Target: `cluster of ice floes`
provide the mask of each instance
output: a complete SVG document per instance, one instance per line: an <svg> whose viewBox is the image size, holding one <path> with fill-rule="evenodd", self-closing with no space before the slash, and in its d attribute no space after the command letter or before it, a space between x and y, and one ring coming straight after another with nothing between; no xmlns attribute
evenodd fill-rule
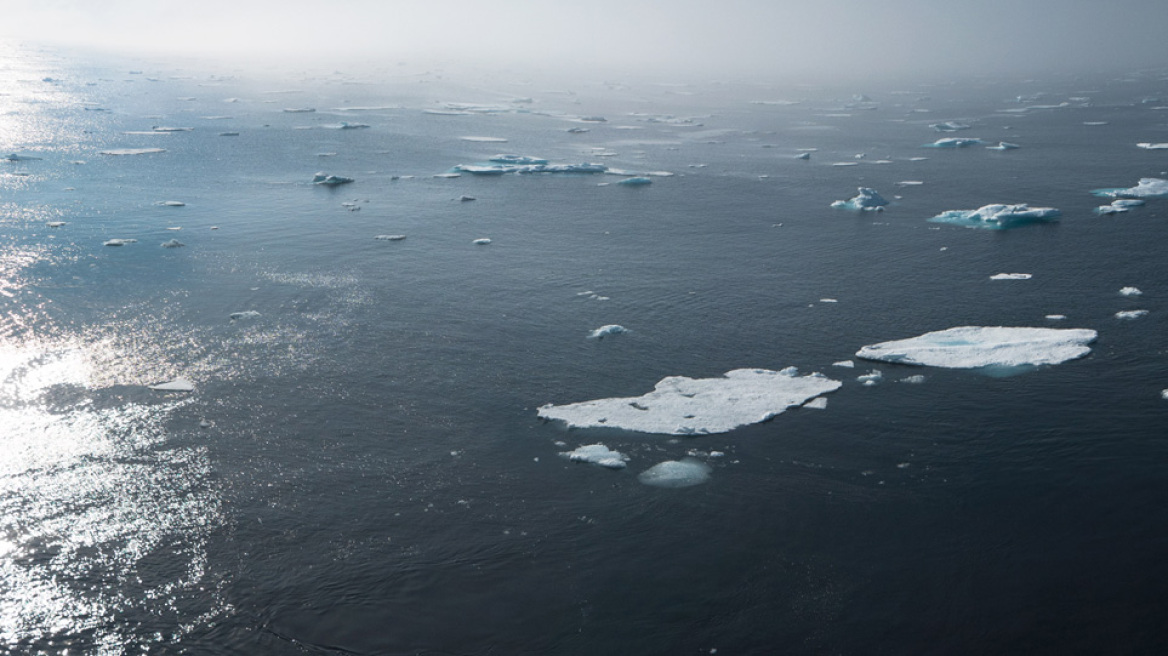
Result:
<svg viewBox="0 0 1168 656"><path fill-rule="evenodd" d="M612 469L622 469L627 466L628 456L620 452L611 450L603 444L598 443L589 445L581 446L572 451L560 452L560 455L574 462L581 462L593 464Z"/></svg>
<svg viewBox="0 0 1168 656"><path fill-rule="evenodd" d="M1061 215L1058 209L1050 208L1032 208L1025 204L991 204L972 210L949 210L928 220L932 222L945 223L967 227L1000 230L1038 222L1056 221Z"/></svg>
<svg viewBox="0 0 1168 656"><path fill-rule="evenodd" d="M863 187L858 188L858 195L846 201L839 200L832 202L831 207L838 209L843 209L857 211L883 211L884 206L890 203L878 193L875 189Z"/></svg>
<svg viewBox="0 0 1168 656"><path fill-rule="evenodd" d="M587 428L608 427L648 433L682 435L722 433L744 425L765 421L792 407L839 388L843 384L817 373L800 377L793 367L778 371L759 369L740 369L731 371L718 378L696 379L680 376L667 377L658 382L653 391L638 397L613 398L563 405L546 405L539 408L538 415L546 419L563 421L570 427Z"/></svg>
<svg viewBox="0 0 1168 656"><path fill-rule="evenodd" d="M1092 193L1098 197L1119 199L1132 198L1136 199L1161 198L1168 198L1168 180L1157 178L1141 178L1136 186L1127 188L1108 188L1093 190Z"/></svg>
<svg viewBox="0 0 1168 656"><path fill-rule="evenodd" d="M1088 329L1064 329L1025 327L992 327L965 326L927 333L916 337L864 346L855 355L860 358L894 363L952 368L1010 368L1057 364L1086 356L1091 350L1089 346L1097 337L1096 331Z"/></svg>
<svg viewBox="0 0 1168 656"><path fill-rule="evenodd" d="M926 144L921 147L936 148L959 148L982 144L986 143L980 138L964 138L950 137L940 139L930 144Z"/></svg>

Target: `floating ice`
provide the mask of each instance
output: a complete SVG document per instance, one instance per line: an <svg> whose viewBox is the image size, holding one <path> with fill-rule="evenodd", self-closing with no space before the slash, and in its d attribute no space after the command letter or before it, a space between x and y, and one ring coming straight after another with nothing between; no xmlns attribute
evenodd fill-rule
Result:
<svg viewBox="0 0 1168 656"><path fill-rule="evenodd" d="M186 132L193 131L193 127L179 127L157 126L152 127L152 131L157 132Z"/></svg>
<svg viewBox="0 0 1168 656"><path fill-rule="evenodd" d="M1142 295L1142 291L1136 287L1132 286L1125 286L1119 290L1119 294L1126 296L1137 296Z"/></svg>
<svg viewBox="0 0 1168 656"><path fill-rule="evenodd" d="M282 112L289 113L312 113L317 110L314 108L284 108Z"/></svg>
<svg viewBox="0 0 1168 656"><path fill-rule="evenodd" d="M878 370L873 370L866 374L858 376L856 380L866 386L873 386L879 383L883 378L883 373Z"/></svg>
<svg viewBox="0 0 1168 656"><path fill-rule="evenodd" d="M1168 180L1157 178L1141 178L1135 187L1125 188L1109 188L1093 190L1092 194L1099 197L1110 198L1163 198L1168 197Z"/></svg>
<svg viewBox="0 0 1168 656"><path fill-rule="evenodd" d="M707 481L711 470L710 466L695 459L687 458L680 461L665 461L654 466L638 475L638 479L641 483L652 486L670 488L680 488L698 485Z"/></svg>
<svg viewBox="0 0 1168 656"><path fill-rule="evenodd" d="M1008 142L1002 141L994 146L987 146L987 149L1002 151L1009 150L1018 149L1022 146Z"/></svg>
<svg viewBox="0 0 1168 656"><path fill-rule="evenodd" d="M460 202L469 202L477 200L477 198L472 196L466 195L462 195L458 198Z"/></svg>
<svg viewBox="0 0 1168 656"><path fill-rule="evenodd" d="M1153 150L1164 150L1168 149L1168 143L1138 143L1137 146L1142 149Z"/></svg>
<svg viewBox="0 0 1168 656"><path fill-rule="evenodd" d="M137 239L112 238L114 239L107 240L103 245L107 246L118 247L137 242Z"/></svg>
<svg viewBox="0 0 1168 656"><path fill-rule="evenodd" d="M924 184L924 181L908 180L900 181L894 184L900 187L919 186Z"/></svg>
<svg viewBox="0 0 1168 656"><path fill-rule="evenodd" d="M1145 204L1145 200L1135 199L1131 199L1117 198L1108 205L1100 206L1095 209L1096 213L1109 215L1111 214L1124 213L1129 212L1131 208L1141 206Z"/></svg>
<svg viewBox="0 0 1168 656"><path fill-rule="evenodd" d="M182 377L167 382L149 386L149 389L163 391L179 391L188 392L196 390L192 381Z"/></svg>
<svg viewBox="0 0 1168 656"><path fill-rule="evenodd" d="M921 384L926 382L926 376L917 374L917 375L909 376L901 379L897 382L909 384Z"/></svg>
<svg viewBox="0 0 1168 656"><path fill-rule="evenodd" d="M1056 221L1061 215L1058 209L1050 208L1032 208L1025 204L1006 205L1002 204L991 204L972 210L950 210L930 219L930 222L945 223L967 227L1001 230L1037 222Z"/></svg>
<svg viewBox="0 0 1168 656"><path fill-rule="evenodd" d="M56 228L63 227L67 223L63 221L53 221L47 223L47 226L51 228Z"/></svg>
<svg viewBox="0 0 1168 656"><path fill-rule="evenodd" d="M511 154L498 154L488 159L490 162L503 164L522 165L541 165L548 164L548 160L541 158Z"/></svg>
<svg viewBox="0 0 1168 656"><path fill-rule="evenodd" d="M619 181L617 184L625 186L642 186L651 184L652 180L648 177L640 176L635 176Z"/></svg>
<svg viewBox="0 0 1168 656"><path fill-rule="evenodd" d="M492 243L492 240L488 238L480 238L473 240L472 244L479 245L488 245Z"/></svg>
<svg viewBox="0 0 1168 656"><path fill-rule="evenodd" d="M843 361L838 361L833 363L832 366L840 367L845 368L855 368L855 363L851 360L845 360Z"/></svg>
<svg viewBox="0 0 1168 656"><path fill-rule="evenodd" d="M1161 395L1162 399L1168 400L1168 388L1165 389L1161 391Z"/></svg>
<svg viewBox="0 0 1168 656"><path fill-rule="evenodd" d="M801 406L801 407L811 409L820 409L818 410L826 409L828 405L828 401L827 397L820 396L812 399Z"/></svg>
<svg viewBox="0 0 1168 656"><path fill-rule="evenodd" d="M406 239L406 235L394 235L384 234L373 237L378 240L393 241L400 241Z"/></svg>
<svg viewBox="0 0 1168 656"><path fill-rule="evenodd" d="M8 155L3 158L6 161L12 162L29 161L35 161L43 159L41 157L30 156L21 155L14 153Z"/></svg>
<svg viewBox="0 0 1168 656"><path fill-rule="evenodd" d="M313 178L313 183L318 185L335 186L354 182L354 179L346 177L327 174L323 172L317 172Z"/></svg>
<svg viewBox="0 0 1168 656"><path fill-rule="evenodd" d="M942 123L929 125L931 128L938 132L954 132L962 130L970 129L971 126L955 122L950 121Z"/></svg>
<svg viewBox="0 0 1168 656"><path fill-rule="evenodd" d="M1032 278L1032 274L1024 273L1001 273L990 276L990 280L1028 280Z"/></svg>
<svg viewBox="0 0 1168 656"><path fill-rule="evenodd" d="M186 245L176 239L171 239L161 244L161 247L166 248L176 248L183 247Z"/></svg>
<svg viewBox="0 0 1168 656"><path fill-rule="evenodd" d="M1018 367L1055 364L1082 357L1090 352L1089 344L1097 338L1096 331L1088 329L1064 329L1025 327L991 327L963 326L927 333L916 337L864 346L856 353L857 357L894 363L952 368Z"/></svg>
<svg viewBox="0 0 1168 656"><path fill-rule="evenodd" d="M1061 321L1067 319L1067 315L1057 314L1050 314L1044 316L1047 320L1056 321Z"/></svg>
<svg viewBox="0 0 1168 656"><path fill-rule="evenodd" d="M984 141L978 138L962 138L951 137L939 139L933 143L924 145L921 147L936 148L957 148L973 146L985 143Z"/></svg>
<svg viewBox="0 0 1168 656"><path fill-rule="evenodd" d="M888 205L888 201L881 196L875 189L863 187L859 187L857 196L847 201L834 201L831 205L833 208L857 211L883 211L883 207Z"/></svg>
<svg viewBox="0 0 1168 656"><path fill-rule="evenodd" d="M588 338L600 340L608 336L612 336L632 332L622 326L613 324L603 326L594 330L589 333Z"/></svg>
<svg viewBox="0 0 1168 656"><path fill-rule="evenodd" d="M1139 309L1137 310L1120 311L1115 314L1115 318L1122 320L1132 320L1143 317L1148 314L1148 310Z"/></svg>
<svg viewBox="0 0 1168 656"><path fill-rule="evenodd" d="M181 207L185 206L185 202L179 201L160 201L156 204L160 206L177 207Z"/></svg>
<svg viewBox="0 0 1168 656"><path fill-rule="evenodd" d="M230 132L222 132L217 136L226 137L235 137L240 135L240 133L238 132L228 131Z"/></svg>
<svg viewBox="0 0 1168 656"><path fill-rule="evenodd" d="M505 138L484 136L463 136L459 139L466 141L484 143L505 143L509 140Z"/></svg>
<svg viewBox="0 0 1168 656"><path fill-rule="evenodd" d="M452 170L479 175L501 175L509 173L527 174L544 173L582 173L591 174L608 172L608 167L602 164L586 163L579 164L531 164L527 165L511 164L477 165L456 165Z"/></svg>
<svg viewBox="0 0 1168 656"><path fill-rule="evenodd" d="M582 462L594 464L613 469L624 469L629 458L625 454L611 450L603 444L598 443L590 445L581 446L572 451L560 452L560 455L574 462Z"/></svg>
<svg viewBox="0 0 1168 656"><path fill-rule="evenodd" d="M120 149L114 149L99 151L99 154L114 156L126 156L148 154L152 154L166 152L164 148L124 148Z"/></svg>
<svg viewBox="0 0 1168 656"><path fill-rule="evenodd" d="M612 398L557 406L550 404L540 407L537 414L543 418L563 421L570 427L612 427L641 432L678 435L722 433L744 425L765 421L812 398L838 389L842 384L817 373L800 377L792 367L780 372L760 369L739 369L728 372L719 378L695 379L679 376L667 377L658 382L653 391L639 397Z"/></svg>
<svg viewBox="0 0 1168 656"><path fill-rule="evenodd" d="M248 320L260 317L262 315L257 311L250 310L246 311L236 312L230 314L229 317L231 321L242 320Z"/></svg>
<svg viewBox="0 0 1168 656"><path fill-rule="evenodd" d="M804 160L808 160L812 157L810 152L804 152L800 154L795 156L795 159Z"/></svg>

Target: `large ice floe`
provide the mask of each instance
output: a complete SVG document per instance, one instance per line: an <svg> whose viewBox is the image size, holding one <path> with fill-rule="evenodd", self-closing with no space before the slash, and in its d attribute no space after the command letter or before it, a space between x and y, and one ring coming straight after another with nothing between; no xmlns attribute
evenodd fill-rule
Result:
<svg viewBox="0 0 1168 656"><path fill-rule="evenodd" d="M963 138L951 137L939 139L931 144L926 144L921 147L936 148L957 148L973 146L985 143L984 141L978 138Z"/></svg>
<svg viewBox="0 0 1168 656"><path fill-rule="evenodd" d="M1038 222L1056 221L1062 215L1058 209L1044 207L1032 208L1025 204L992 204L983 206L975 210L949 210L928 220L932 222L945 223L973 228L1001 230Z"/></svg>
<svg viewBox="0 0 1168 656"><path fill-rule="evenodd" d="M990 368L1005 372L1014 369L1022 370L1035 366L1057 364L1086 356L1091 350L1089 346L1097 337L1096 331L1089 329L1065 329L1026 327L993 327L963 326L928 333L915 337L864 346L855 355L861 358L903 364L955 368Z"/></svg>
<svg viewBox="0 0 1168 656"><path fill-rule="evenodd" d="M1109 198L1168 198L1168 180L1157 178L1141 178L1136 186L1127 188L1108 188L1093 190L1091 193L1098 197Z"/></svg>
<svg viewBox="0 0 1168 656"><path fill-rule="evenodd" d="M863 187L857 189L858 195L846 201L839 200L835 201L831 204L831 208L859 211L883 211L883 207L888 205L888 201L879 194L875 189Z"/></svg>
<svg viewBox="0 0 1168 656"><path fill-rule="evenodd" d="M638 480L644 484L657 487L672 488L690 487L707 481L711 470L710 466L696 459L687 458L679 461L665 461L654 466L638 475Z"/></svg>
<svg viewBox="0 0 1168 656"><path fill-rule="evenodd" d="M667 377L658 382L653 391L638 397L612 398L562 405L545 404L537 412L541 418L564 421L569 427L588 428L608 427L647 433L682 435L722 433L744 425L762 422L818 396L838 389L842 383L817 373L799 377L796 368L790 367L781 371L758 369L739 369L728 372L719 378L696 379L680 376Z"/></svg>

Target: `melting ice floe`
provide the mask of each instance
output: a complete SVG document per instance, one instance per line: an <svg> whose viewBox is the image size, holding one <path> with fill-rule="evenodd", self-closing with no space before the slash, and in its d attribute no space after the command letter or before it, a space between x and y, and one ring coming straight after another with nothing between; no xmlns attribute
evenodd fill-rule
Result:
<svg viewBox="0 0 1168 656"><path fill-rule="evenodd" d="M119 247L124 246L132 243L136 243L138 241L135 239L123 238L114 238L104 242L104 246Z"/></svg>
<svg viewBox="0 0 1168 656"><path fill-rule="evenodd" d="M951 137L939 139L931 144L926 144L921 147L936 148L957 148L973 146L985 143L984 141L978 138L963 138Z"/></svg>
<svg viewBox="0 0 1168 656"><path fill-rule="evenodd" d="M594 330L589 333L588 338L600 340L606 337L632 332L620 325L611 324L603 326Z"/></svg>
<svg viewBox="0 0 1168 656"><path fill-rule="evenodd" d="M883 211L883 207L888 205L888 201L881 196L875 189L863 187L857 189L858 195L847 201L837 200L832 203L831 207L839 209L844 209L856 211Z"/></svg>
<svg viewBox="0 0 1168 656"><path fill-rule="evenodd" d="M1142 309L1136 310L1121 311L1116 313L1115 318L1123 320L1132 320L1140 318L1148 314L1148 310Z"/></svg>
<svg viewBox="0 0 1168 656"><path fill-rule="evenodd" d="M950 210L928 220L932 222L953 224L968 227L1000 230L1038 222L1056 221L1061 215L1058 209L1050 208L1032 208L1025 204L1006 205L1002 204L993 204L980 207L975 210Z"/></svg>
<svg viewBox="0 0 1168 656"><path fill-rule="evenodd" d="M793 367L778 371L759 369L740 369L731 371L718 378L696 379L680 376L667 377L658 382L653 391L639 397L613 398L557 406L549 404L538 409L541 418L564 421L569 427L609 427L641 432L678 435L722 433L744 425L765 421L792 407L839 388L843 384L817 373L801 376Z"/></svg>
<svg viewBox="0 0 1168 656"><path fill-rule="evenodd" d="M1141 178L1136 186L1128 188L1108 188L1093 190L1092 194L1099 197L1110 198L1163 198L1168 197L1168 180L1157 178Z"/></svg>
<svg viewBox="0 0 1168 656"><path fill-rule="evenodd" d="M1088 329L1065 329L1022 327L990 327L964 326L926 333L917 337L864 346L855 355L861 358L903 364L932 366L950 368L1021 367L1056 364L1086 356L1091 350L1089 346L1097 337L1096 331Z"/></svg>
<svg viewBox="0 0 1168 656"><path fill-rule="evenodd" d="M373 238L377 240L392 241L400 241L406 239L406 235L392 235L385 234L376 236Z"/></svg>
<svg viewBox="0 0 1168 656"><path fill-rule="evenodd" d="M611 450L603 444L598 443L590 445L581 446L572 451L560 452L560 455L574 462L584 462L598 465L612 469L624 469L629 458L625 454Z"/></svg>
<svg viewBox="0 0 1168 656"><path fill-rule="evenodd" d="M160 244L164 248L176 248L183 247L186 245L176 239L172 239Z"/></svg>
<svg viewBox="0 0 1168 656"><path fill-rule="evenodd" d="M642 186L651 184L652 180L648 177L640 176L635 176L620 181L616 184L627 186Z"/></svg>
<svg viewBox="0 0 1168 656"><path fill-rule="evenodd" d="M652 486L670 488L678 488L694 486L708 481L711 470L710 466L697 460L688 458L680 461L665 461L654 466L638 475L638 479L641 483Z"/></svg>
<svg viewBox="0 0 1168 656"><path fill-rule="evenodd" d="M609 170L607 166L601 164L587 163L579 164L502 164L480 165L457 165L451 170L456 171L470 173L474 175L501 175L511 173L525 174L544 173L582 173L587 174L604 173Z"/></svg>
<svg viewBox="0 0 1168 656"><path fill-rule="evenodd" d="M1111 204L1097 207L1095 212L1099 214L1108 215L1128 212L1132 208L1144 205L1145 201L1137 199L1125 199L1119 198L1112 201Z"/></svg>

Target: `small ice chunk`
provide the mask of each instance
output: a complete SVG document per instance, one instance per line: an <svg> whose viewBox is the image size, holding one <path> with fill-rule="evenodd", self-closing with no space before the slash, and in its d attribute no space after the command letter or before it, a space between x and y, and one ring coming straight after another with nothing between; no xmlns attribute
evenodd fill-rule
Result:
<svg viewBox="0 0 1168 656"><path fill-rule="evenodd" d="M1025 204L992 204L983 206L975 210L950 210L929 219L930 222L945 223L967 227L1000 230L1038 222L1056 221L1061 215L1058 209L1041 207L1032 208Z"/></svg>
<svg viewBox="0 0 1168 656"><path fill-rule="evenodd" d="M825 303L838 303L838 300L833 298L821 298L818 302Z"/></svg>
<svg viewBox="0 0 1168 656"><path fill-rule="evenodd" d="M588 334L588 338L600 340L608 336L612 336L632 332L622 326L614 324L603 326L592 331Z"/></svg>
<svg viewBox="0 0 1168 656"><path fill-rule="evenodd" d="M472 244L479 245L488 245L492 243L492 240L488 238L480 238L473 240Z"/></svg>
<svg viewBox="0 0 1168 656"><path fill-rule="evenodd" d="M918 186L925 184L923 181L909 180L901 181L895 183L898 187Z"/></svg>
<svg viewBox="0 0 1168 656"><path fill-rule="evenodd" d="M917 375L909 376L901 379L897 382L903 383L910 384L923 384L926 380L926 376L917 374Z"/></svg>
<svg viewBox="0 0 1168 656"><path fill-rule="evenodd" d="M195 390L195 385L189 380L181 377L167 382L149 386L149 389L163 391L182 391L187 392Z"/></svg>
<svg viewBox="0 0 1168 656"><path fill-rule="evenodd" d="M226 137L236 137L240 135L240 133L235 131L228 131L224 132L220 132L217 136Z"/></svg>
<svg viewBox="0 0 1168 656"><path fill-rule="evenodd" d="M1142 291L1136 287L1132 286L1125 286L1119 290L1119 294L1126 296L1137 296L1142 295Z"/></svg>
<svg viewBox="0 0 1168 656"><path fill-rule="evenodd" d="M317 110L314 108L284 108L282 112L289 113L312 113Z"/></svg>
<svg viewBox="0 0 1168 656"><path fill-rule="evenodd" d="M465 141L483 143L505 143L509 140L505 138L484 136L461 136L460 139Z"/></svg>
<svg viewBox="0 0 1168 656"><path fill-rule="evenodd" d="M811 157L811 152L804 152L795 156L795 159L800 160L809 160Z"/></svg>
<svg viewBox="0 0 1168 656"><path fill-rule="evenodd" d="M680 435L722 433L744 425L765 421L812 398L838 389L843 384L817 373L804 376L762 369L737 369L716 378L696 379L680 376L667 377L658 382L653 391L638 397L610 398L563 405L543 405L537 412L541 418L564 421L570 427L610 427L648 433Z"/></svg>
<svg viewBox="0 0 1168 656"><path fill-rule="evenodd" d="M679 461L665 461L654 466L638 475L638 479L641 483L652 486L668 488L680 488L693 486L707 482L712 467L695 459L687 458Z"/></svg>
<svg viewBox="0 0 1168 656"><path fill-rule="evenodd" d="M928 333L915 337L864 346L855 355L861 358L903 364L932 366L950 368L1019 367L1061 363L1086 356L1091 350L1089 346L1097 337L1096 331L1088 329L1063 329L1028 327L995 327L963 326Z"/></svg>
<svg viewBox="0 0 1168 656"><path fill-rule="evenodd" d="M951 137L939 139L931 144L926 144L921 147L936 148L961 148L986 143L978 138L961 138Z"/></svg>
<svg viewBox="0 0 1168 656"><path fill-rule="evenodd" d="M99 154L114 156L125 156L160 153L167 152L162 148L122 148L120 149L112 149L99 151Z"/></svg>
<svg viewBox="0 0 1168 656"><path fill-rule="evenodd" d="M47 226L51 228L58 228L67 224L63 221L53 221L47 223Z"/></svg>
<svg viewBox="0 0 1168 656"><path fill-rule="evenodd" d="M493 163L519 165L545 165L550 162L546 159L514 154L497 154L487 160Z"/></svg>
<svg viewBox="0 0 1168 656"><path fill-rule="evenodd" d="M118 247L137 242L137 239L119 238L115 238L105 241L104 246Z"/></svg>
<svg viewBox="0 0 1168 656"><path fill-rule="evenodd" d="M160 201L156 204L160 206L175 207L182 207L186 205L185 202L179 201L169 200L167 201Z"/></svg>
<svg viewBox="0 0 1168 656"><path fill-rule="evenodd" d="M866 374L858 376L856 380L866 386L873 386L880 382L883 378L882 372L878 370L873 370Z"/></svg>
<svg viewBox="0 0 1168 656"><path fill-rule="evenodd" d="M231 313L229 317L231 321L256 319L261 316L260 312L252 310L244 311Z"/></svg>
<svg viewBox="0 0 1168 656"><path fill-rule="evenodd" d="M1110 198L1168 198L1168 180L1157 178L1141 178L1136 186L1128 188L1109 188L1093 190L1092 194L1099 197Z"/></svg>
<svg viewBox="0 0 1168 656"><path fill-rule="evenodd" d="M589 463L612 469L621 469L626 467L628 456L620 452L611 450L603 444L598 443L589 445L581 446L572 451L560 452L560 455L574 462L582 462Z"/></svg>
<svg viewBox="0 0 1168 656"><path fill-rule="evenodd" d="M1148 310L1142 309L1134 310L1116 312L1115 317L1122 320L1132 320L1143 317L1148 314Z"/></svg>
<svg viewBox="0 0 1168 656"><path fill-rule="evenodd" d="M1168 143L1146 143L1138 143L1137 147L1148 150L1168 150Z"/></svg>
<svg viewBox="0 0 1168 656"><path fill-rule="evenodd" d="M831 204L833 208L857 211L881 211L884 206L888 205L888 201L881 196L875 189L863 187L857 189L858 195L847 201L836 201Z"/></svg>
<svg viewBox="0 0 1168 656"><path fill-rule="evenodd" d="M855 368L855 363L851 360L843 360L845 361L840 361L833 363L832 367L833 366L845 368Z"/></svg>
<svg viewBox="0 0 1168 656"><path fill-rule="evenodd" d="M1047 320L1056 321L1061 321L1067 319L1067 315L1057 314L1050 314L1044 316Z"/></svg>
<svg viewBox="0 0 1168 656"><path fill-rule="evenodd" d="M987 146L987 149L994 150L1003 151L1017 149L1021 148L1021 146L1009 142L1001 141L997 145L993 146Z"/></svg>
<svg viewBox="0 0 1168 656"><path fill-rule="evenodd" d="M373 237L377 240L394 241L400 241L406 239L406 235L397 235L383 234Z"/></svg>
<svg viewBox="0 0 1168 656"><path fill-rule="evenodd" d="M822 409L827 409L828 401L827 397L819 396L803 404L803 408L823 410Z"/></svg>
<svg viewBox="0 0 1168 656"><path fill-rule="evenodd" d="M460 202L468 202L477 200L476 197L471 196L467 195L461 195L459 199Z"/></svg>
<svg viewBox="0 0 1168 656"><path fill-rule="evenodd" d="M626 186L642 186L651 184L652 180L648 177L642 176L635 176L620 181L616 184Z"/></svg>
<svg viewBox="0 0 1168 656"><path fill-rule="evenodd" d="M1162 399L1168 400L1168 389L1165 389L1161 391L1161 395Z"/></svg>
<svg viewBox="0 0 1168 656"><path fill-rule="evenodd" d="M186 132L193 131L193 127L181 127L159 126L153 126L152 129L153 132Z"/></svg>
<svg viewBox="0 0 1168 656"><path fill-rule="evenodd" d="M3 158L6 161L13 162L30 161L34 161L41 160L42 158L31 156L22 155L15 153L13 153L8 155Z"/></svg>
<svg viewBox="0 0 1168 656"><path fill-rule="evenodd" d="M171 239L161 244L161 247L166 248L176 248L183 247L186 245L176 239Z"/></svg>
<svg viewBox="0 0 1168 656"><path fill-rule="evenodd" d="M990 280L1028 280L1032 278L1032 274L1024 273L1001 273L990 276Z"/></svg>
<svg viewBox="0 0 1168 656"><path fill-rule="evenodd" d="M313 184L329 186L335 186L354 182L354 179L346 177L327 174L323 172L317 172L313 178Z"/></svg>
<svg viewBox="0 0 1168 656"><path fill-rule="evenodd" d="M929 125L934 131L946 133L969 129L971 128L971 126L951 121L942 123Z"/></svg>

